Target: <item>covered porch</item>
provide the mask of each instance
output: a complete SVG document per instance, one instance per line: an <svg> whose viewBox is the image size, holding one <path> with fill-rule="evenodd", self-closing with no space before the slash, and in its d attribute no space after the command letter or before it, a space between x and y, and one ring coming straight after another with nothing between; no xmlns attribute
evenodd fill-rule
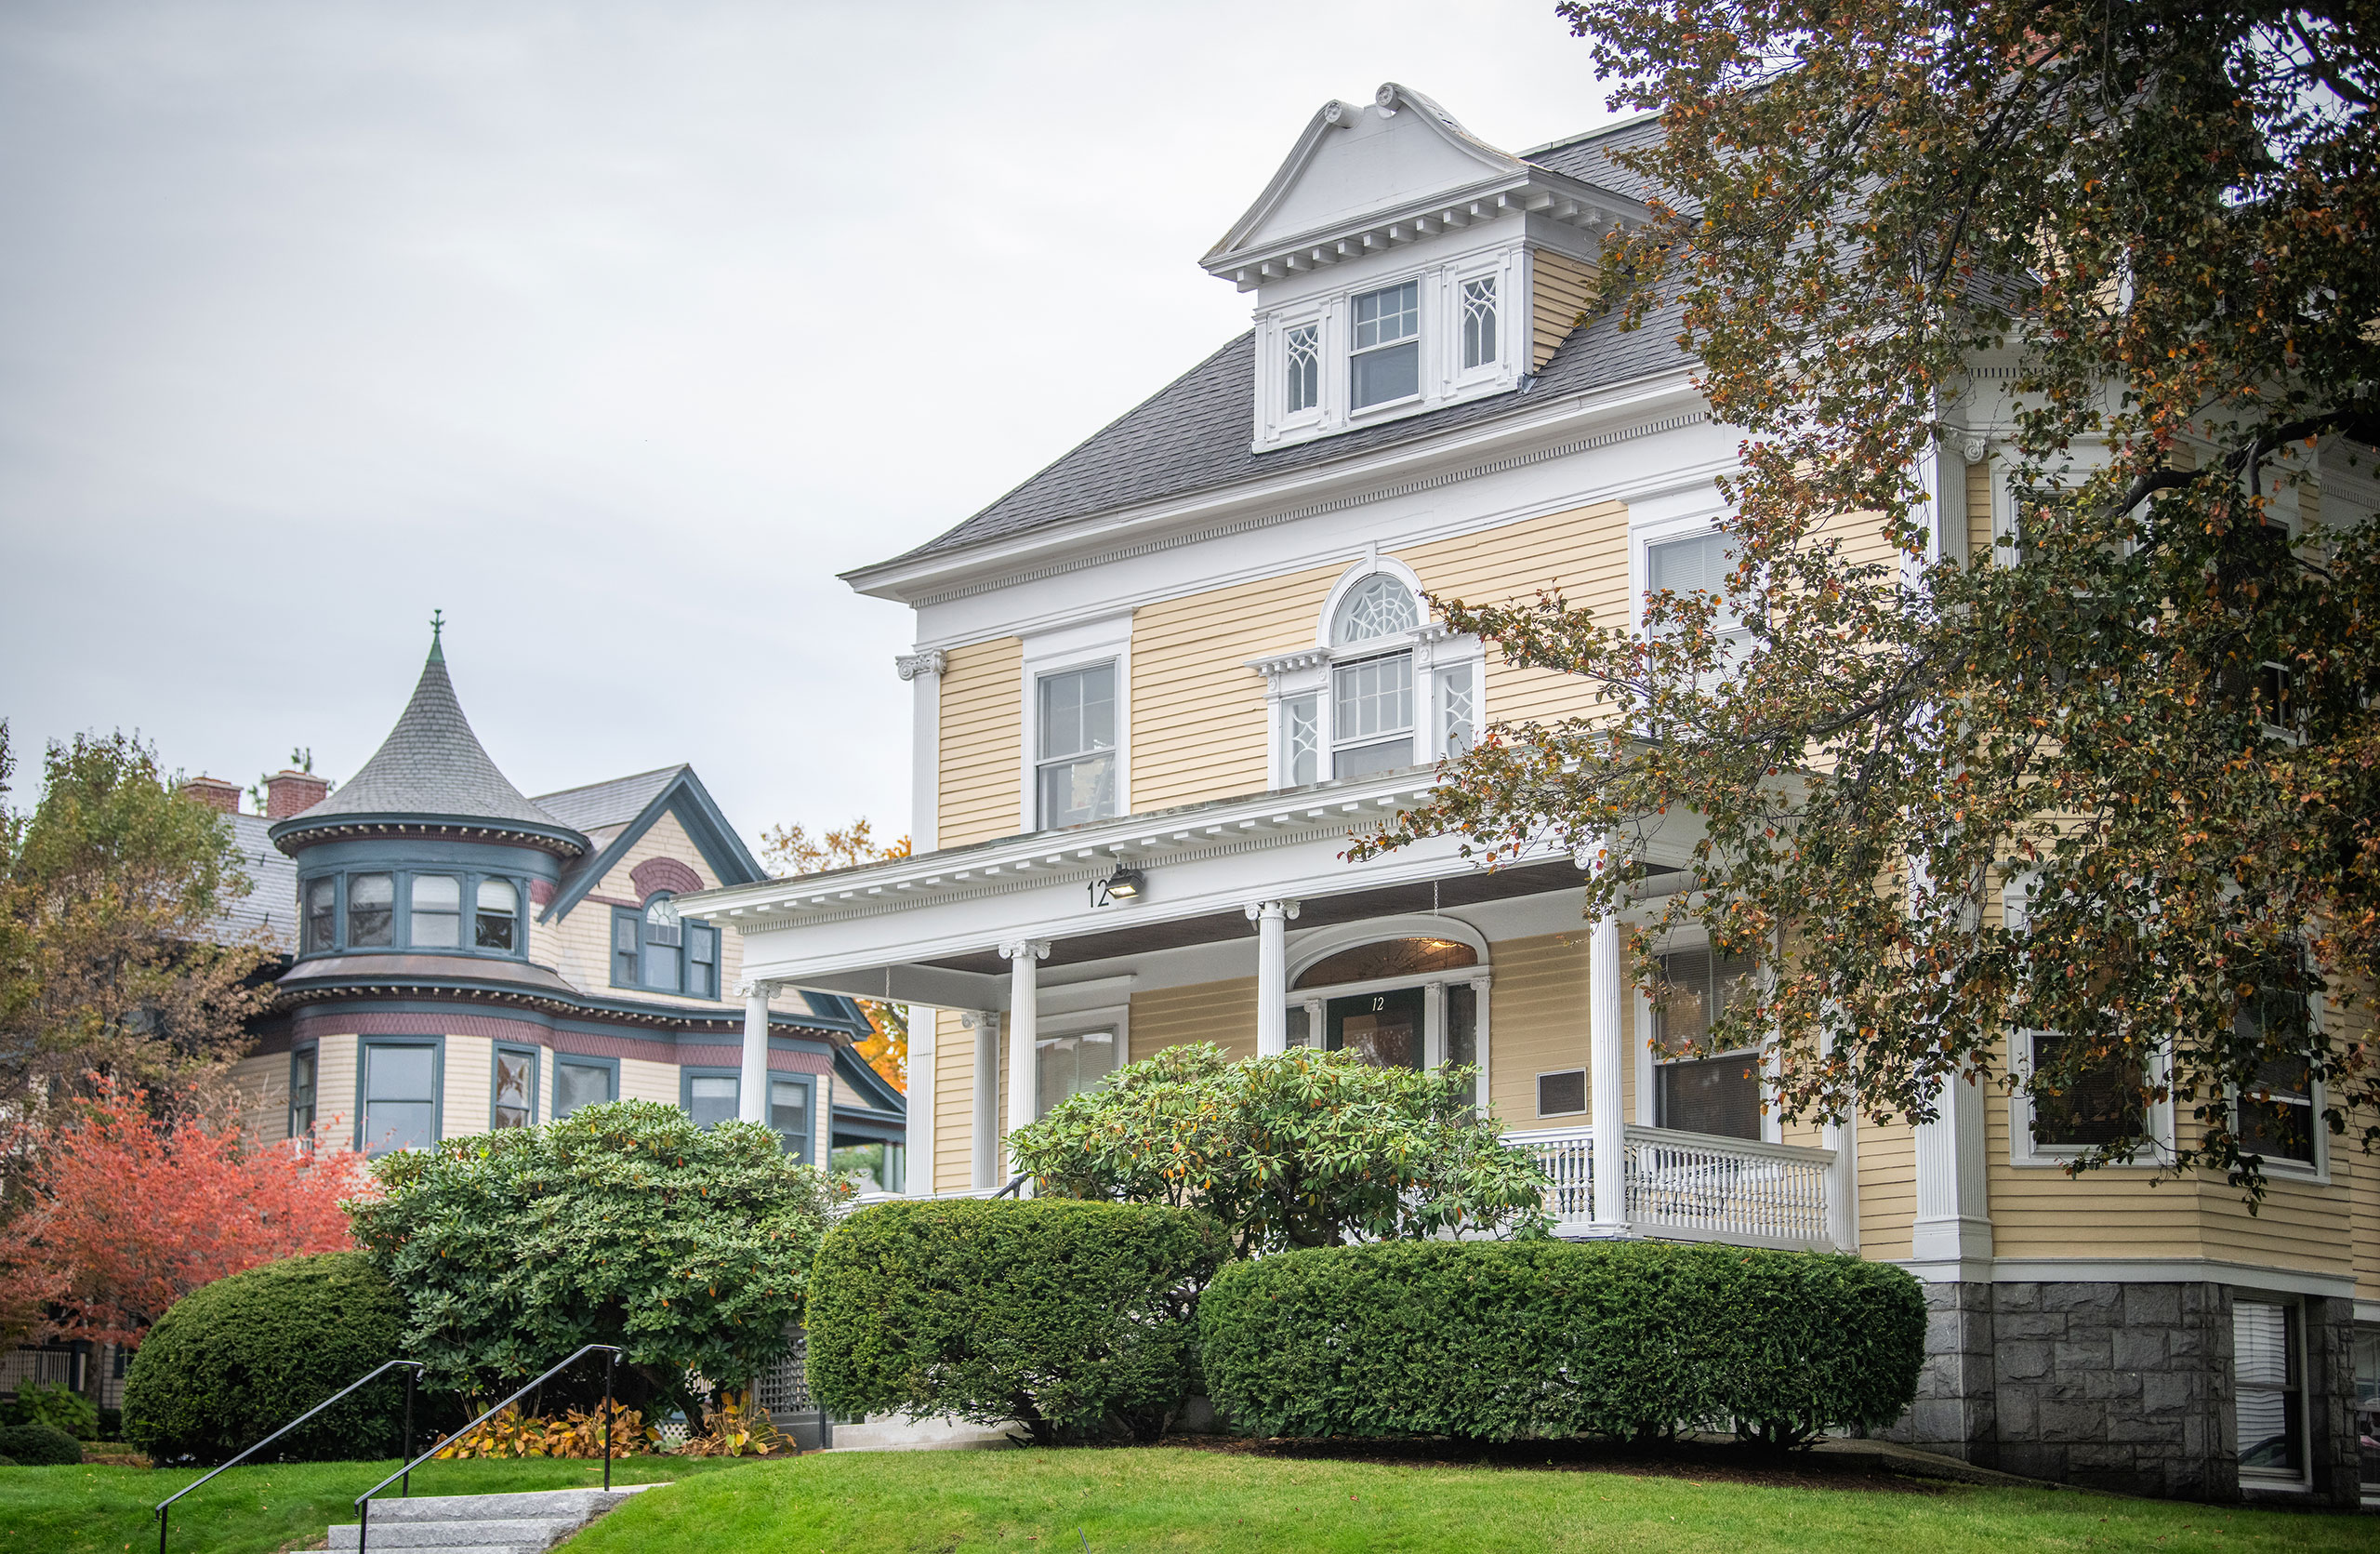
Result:
<svg viewBox="0 0 2380 1554"><path fill-rule="evenodd" d="M1785 1137L1758 1105L1757 1055L1674 1062L1655 1050L1693 1008L1653 1000L1624 978L1620 919L1580 920L1581 859L1552 855L1483 870L1443 839L1359 864L1343 857L1349 836L1428 796L1431 774L1408 772L1205 804L681 899L681 910L742 935L751 1008L786 985L910 1003L909 1194L988 1193L1008 1180L1002 1138L1117 1067L1183 1041L1212 1041L1236 1057L1281 1053L1294 1044L1358 1052L1375 1063L1475 1066L1480 1096L1540 1159L1554 1183L1547 1210L1567 1236L1648 1236L1784 1247L1855 1247L1858 1235L1849 1143L1831 1135ZM1695 837L1684 825L1658 828L1635 846L1635 900L1657 898L1673 883ZM1706 950L1681 946L1680 976L1725 997Z"/></svg>

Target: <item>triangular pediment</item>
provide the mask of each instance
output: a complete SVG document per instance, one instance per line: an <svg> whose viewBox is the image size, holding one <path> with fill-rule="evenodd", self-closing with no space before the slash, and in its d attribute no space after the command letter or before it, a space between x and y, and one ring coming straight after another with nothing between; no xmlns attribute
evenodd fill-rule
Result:
<svg viewBox="0 0 2380 1554"><path fill-rule="evenodd" d="M1335 100L1318 111L1265 191L1201 262L1210 269L1298 240L1362 224L1379 213L1423 205L1497 179L1527 174L1527 165L1475 138L1440 106L1421 94L1392 83L1382 86L1372 104L1359 106Z"/></svg>

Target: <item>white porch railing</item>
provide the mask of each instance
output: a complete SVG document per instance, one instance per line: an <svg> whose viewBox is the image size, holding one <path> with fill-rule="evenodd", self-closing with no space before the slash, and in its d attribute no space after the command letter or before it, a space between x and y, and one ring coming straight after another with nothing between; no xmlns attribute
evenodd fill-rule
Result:
<svg viewBox="0 0 2380 1554"><path fill-rule="evenodd" d="M1834 1151L1633 1125L1625 1130L1626 1215L1632 1230L1659 1238L1797 1249L1832 1246L1829 1204ZM1593 1133L1591 1127L1508 1133L1507 1141L1530 1150L1553 1182L1545 1203L1558 1231L1579 1231L1593 1221Z"/></svg>

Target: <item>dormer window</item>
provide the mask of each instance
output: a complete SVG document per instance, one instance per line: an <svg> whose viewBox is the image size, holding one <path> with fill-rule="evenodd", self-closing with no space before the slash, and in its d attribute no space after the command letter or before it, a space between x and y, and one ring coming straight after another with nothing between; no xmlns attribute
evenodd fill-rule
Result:
<svg viewBox="0 0 2380 1554"><path fill-rule="evenodd" d="M1292 415L1312 411L1320 405L1320 325L1309 324L1286 330L1283 337L1286 377L1284 404L1285 413Z"/></svg>
<svg viewBox="0 0 2380 1554"><path fill-rule="evenodd" d="M1497 280L1493 275L1461 282L1461 365L1466 371L1494 365L1498 358Z"/></svg>
<svg viewBox="0 0 2380 1554"><path fill-rule="evenodd" d="M1355 409L1362 409L1419 395L1421 383L1419 282L1409 281L1354 297L1351 300L1353 333L1350 351L1351 403Z"/></svg>

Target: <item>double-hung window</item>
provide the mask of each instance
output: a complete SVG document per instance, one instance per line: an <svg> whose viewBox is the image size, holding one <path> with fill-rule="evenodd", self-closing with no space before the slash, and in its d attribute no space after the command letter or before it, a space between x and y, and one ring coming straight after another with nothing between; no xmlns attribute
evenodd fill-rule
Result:
<svg viewBox="0 0 2380 1554"><path fill-rule="evenodd" d="M1413 765L1413 657L1409 649L1332 667L1334 730L1334 775L1344 779Z"/></svg>
<svg viewBox="0 0 2380 1554"><path fill-rule="evenodd" d="M1040 1040L1037 1044L1037 1119L1046 1117L1052 1107L1071 1096L1098 1086L1117 1066L1116 1040L1114 1031L1103 1030Z"/></svg>
<svg viewBox="0 0 2380 1554"><path fill-rule="evenodd" d="M1712 623L1719 644L1721 663L1730 666L1739 664L1750 650L1752 636L1727 601L1727 579L1733 568L1726 535L1719 530L1649 544L1646 554L1646 590L1652 593L1670 592L1681 600L1697 593L1713 595L1720 603ZM1674 635L1677 629L1673 624L1659 631L1659 636Z"/></svg>
<svg viewBox="0 0 2380 1554"><path fill-rule="evenodd" d="M1763 1136L1758 1052L1750 1049L1704 1057L1697 1051L1755 965L1753 959L1700 949L1660 956L1660 982L1653 991L1653 1040L1657 1051L1676 1056L1656 1067L1656 1123L1660 1127L1756 1140Z"/></svg>
<svg viewBox="0 0 2380 1554"><path fill-rule="evenodd" d="M2310 1168L2317 1164L2315 1109L2309 1061L2302 1056L2268 1058L2258 1065L2256 1082L2238 1096L2238 1132L2241 1152L2262 1156L2267 1162ZM2253 1040L2301 1040L2312 1018L2308 1001L2301 992L2264 987L2240 1003L2234 1020L2239 1035Z"/></svg>
<svg viewBox="0 0 2380 1554"><path fill-rule="evenodd" d="M2302 1482L2306 1468L2304 1401L2299 1313L2296 1306L2237 1298L2233 1305L2235 1386L2239 1468L2242 1479Z"/></svg>
<svg viewBox="0 0 2380 1554"><path fill-rule="evenodd" d="M1357 409L1413 397L1420 393L1420 286L1418 281L1409 281L1351 298L1350 394L1352 406Z"/></svg>
<svg viewBox="0 0 2380 1554"><path fill-rule="evenodd" d="M1117 742L1116 665L1111 662L1040 676L1037 685L1036 777L1038 826L1041 829L1070 827L1111 817L1117 813L1116 782Z"/></svg>
<svg viewBox="0 0 2380 1554"><path fill-rule="evenodd" d="M2036 1080L2030 1093L2032 1142L2036 1149L2077 1150L2110 1145L2127 1137L2139 1138L2148 1127L2141 1096L2142 1076L2137 1067L2109 1056L2085 1065L2080 1072L2051 1089ZM2071 1051L2075 1037L2037 1030L2029 1034L2032 1073L2054 1069Z"/></svg>
<svg viewBox="0 0 2380 1554"><path fill-rule="evenodd" d="M565 1117L582 1106L604 1103L615 1099L616 1067L611 1062L557 1056L555 1063L553 1113L556 1118Z"/></svg>
<svg viewBox="0 0 2380 1554"><path fill-rule="evenodd" d="M812 1085L804 1080L774 1078L770 1081L769 1124L780 1138L785 1153L807 1162L813 1158Z"/></svg>
<svg viewBox="0 0 2380 1554"><path fill-rule="evenodd" d="M515 949L518 935L519 888L510 881L498 878L484 878L476 886L474 941L476 948L510 952Z"/></svg>
<svg viewBox="0 0 2380 1554"><path fill-rule="evenodd" d="M686 1078L686 1110L698 1127L708 1128L738 1117L740 1082L738 1076L694 1074Z"/></svg>
<svg viewBox="0 0 2380 1554"><path fill-rule="evenodd" d="M615 909L613 920L613 985L710 999L719 997L719 930L707 924L684 923L672 897L663 894L654 896L642 909Z"/></svg>
<svg viewBox="0 0 2380 1554"><path fill-rule="evenodd" d="M364 1153L377 1155L399 1149L427 1148L435 1142L438 1052L432 1044L368 1043L364 1047L364 1073L363 1117L360 1129Z"/></svg>
<svg viewBox="0 0 2380 1554"><path fill-rule="evenodd" d="M335 875L310 880L305 888L305 904L303 928L303 950L308 954L326 952L335 948L337 933L336 914L338 881Z"/></svg>
<svg viewBox="0 0 2380 1554"><path fill-rule="evenodd" d="M318 1049L312 1046L295 1048L291 1054L288 1136L302 1148L311 1148L317 1116Z"/></svg>

